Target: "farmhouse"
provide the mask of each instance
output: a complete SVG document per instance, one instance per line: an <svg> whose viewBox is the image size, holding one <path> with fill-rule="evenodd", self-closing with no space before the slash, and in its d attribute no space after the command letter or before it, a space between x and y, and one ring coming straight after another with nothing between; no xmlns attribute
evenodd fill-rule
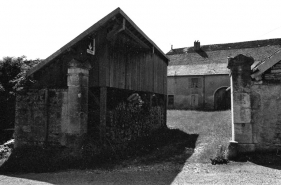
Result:
<svg viewBox="0 0 281 185"><path fill-rule="evenodd" d="M15 148L27 145L44 145L63 146L76 149L81 147L82 138L86 135L90 135L97 141L114 145L120 145L146 135L153 130L166 126L166 87L168 58L157 46L121 9L117 8L50 56L26 73L32 83L28 89L18 95L16 105L15 136Z"/></svg>
<svg viewBox="0 0 281 185"><path fill-rule="evenodd" d="M218 44L201 46L199 41L194 41L194 46L190 47L171 49L167 54L170 60L168 68L168 108L173 109L190 109L215 110L230 109L230 95L229 88L230 84L229 71L227 67L227 58L231 56L235 56L239 54L243 54L254 58L255 64L265 60L274 53L281 48L281 39L271 39L269 40L264 40L240 42L236 43Z"/></svg>

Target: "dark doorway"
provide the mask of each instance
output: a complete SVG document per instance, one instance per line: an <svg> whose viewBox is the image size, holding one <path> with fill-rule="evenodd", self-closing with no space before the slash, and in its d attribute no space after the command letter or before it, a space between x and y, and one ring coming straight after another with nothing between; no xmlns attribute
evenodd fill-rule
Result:
<svg viewBox="0 0 281 185"><path fill-rule="evenodd" d="M227 110L231 108L231 106L230 91L230 90L226 88L228 87L223 87L219 89L215 92L214 97L214 109L217 110Z"/></svg>

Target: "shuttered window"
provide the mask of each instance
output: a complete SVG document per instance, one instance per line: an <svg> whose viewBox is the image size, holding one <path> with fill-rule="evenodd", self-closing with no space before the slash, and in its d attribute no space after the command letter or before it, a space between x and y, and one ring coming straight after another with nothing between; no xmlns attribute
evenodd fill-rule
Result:
<svg viewBox="0 0 281 185"><path fill-rule="evenodd" d="M201 88L202 86L202 79L200 78L191 78L190 81L190 85L189 83L190 87L191 88Z"/></svg>

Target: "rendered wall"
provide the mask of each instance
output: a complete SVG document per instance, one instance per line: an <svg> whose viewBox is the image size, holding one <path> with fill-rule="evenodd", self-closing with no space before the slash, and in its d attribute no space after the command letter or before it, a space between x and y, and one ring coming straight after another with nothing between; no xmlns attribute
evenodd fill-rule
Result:
<svg viewBox="0 0 281 185"><path fill-rule="evenodd" d="M174 104L173 106L169 106L168 108L173 109L200 109L213 110L214 108L214 94L216 90L222 87L228 87L230 86L230 82L229 75L227 74L225 75L217 75L195 76L169 76L167 80L168 88L168 95L174 95ZM197 88L190 88L190 84L191 78L199 78L201 81L202 85ZM196 95L198 98L198 104L197 106L193 106L191 102L192 96L192 95Z"/></svg>

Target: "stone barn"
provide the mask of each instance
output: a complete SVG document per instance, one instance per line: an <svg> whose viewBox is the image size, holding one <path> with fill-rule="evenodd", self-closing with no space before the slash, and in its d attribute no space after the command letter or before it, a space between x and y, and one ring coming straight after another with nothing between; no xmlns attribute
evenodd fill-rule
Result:
<svg viewBox="0 0 281 185"><path fill-rule="evenodd" d="M121 9L117 8L43 61L26 73L27 77L31 83L26 90L18 93L16 105L15 134L15 147L20 147L28 145L39 145L64 146L70 148L79 148L83 137L88 134L95 140L112 145L120 145L146 135L152 131L166 126L166 106L167 72L168 58L157 46Z"/></svg>
<svg viewBox="0 0 281 185"><path fill-rule="evenodd" d="M278 152L281 148L281 83L281 49L276 49L272 55L262 61L255 63L255 59L251 56L239 55L233 58L228 58L228 67L231 72L232 116L232 144L238 144L238 151L241 152L264 151L271 151Z"/></svg>
<svg viewBox="0 0 281 185"><path fill-rule="evenodd" d="M263 61L277 50L281 48L281 39L271 39L267 40L248 41L242 42L221 44L203 45L201 46L199 41L195 41L193 47L176 48L172 48L167 54L170 60L168 68L168 75L167 79L168 87L168 109L182 109L217 110L230 109L230 93L228 89L230 85L229 70L227 67L227 62L226 58L229 56L234 56L241 54L252 56L256 63Z"/></svg>

